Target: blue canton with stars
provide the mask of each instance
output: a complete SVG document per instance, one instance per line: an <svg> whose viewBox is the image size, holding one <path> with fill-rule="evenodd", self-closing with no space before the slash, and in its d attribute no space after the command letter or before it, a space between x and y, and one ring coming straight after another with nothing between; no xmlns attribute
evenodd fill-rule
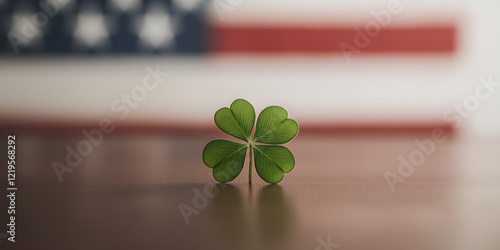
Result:
<svg viewBox="0 0 500 250"><path fill-rule="evenodd" d="M179 53L190 54L201 53L205 51L206 43L206 34L205 9L207 4L206 0L105 0L99 1L89 0L0 0L0 54L143 54Z"/></svg>

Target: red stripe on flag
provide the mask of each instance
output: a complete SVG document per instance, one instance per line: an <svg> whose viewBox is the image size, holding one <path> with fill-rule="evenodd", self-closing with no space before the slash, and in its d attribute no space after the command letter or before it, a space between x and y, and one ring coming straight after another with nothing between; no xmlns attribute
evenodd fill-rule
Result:
<svg viewBox="0 0 500 250"><path fill-rule="evenodd" d="M352 28L293 28L271 27L255 27L219 26L212 26L212 36L210 37L211 51L216 52L270 53L322 53L326 52L337 53L342 52L340 44L344 43L356 47L363 52L382 52L386 53L401 52L452 53L456 50L456 26L448 26L417 27L405 28L383 28L377 36L369 37L370 41L366 47L362 48L359 41L356 45L355 38L361 36ZM362 29L363 34L367 33Z"/></svg>

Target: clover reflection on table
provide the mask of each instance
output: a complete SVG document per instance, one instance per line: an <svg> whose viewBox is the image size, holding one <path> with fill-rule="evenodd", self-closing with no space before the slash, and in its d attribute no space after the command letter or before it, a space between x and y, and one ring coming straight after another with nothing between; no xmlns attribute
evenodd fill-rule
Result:
<svg viewBox="0 0 500 250"><path fill-rule="evenodd" d="M287 201L281 185L270 185L259 188L250 185L246 188L228 184L217 184L216 188L220 190L217 196L213 198L207 208L200 217L203 222L199 224L201 227L202 233L207 241L205 246L209 249L275 249L283 244L287 237L293 222L293 209ZM253 196L254 189L257 189L256 197Z"/></svg>

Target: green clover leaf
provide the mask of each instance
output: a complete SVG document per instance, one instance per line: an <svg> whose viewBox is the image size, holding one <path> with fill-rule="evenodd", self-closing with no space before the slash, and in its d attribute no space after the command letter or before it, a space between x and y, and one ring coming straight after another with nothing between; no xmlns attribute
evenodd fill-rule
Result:
<svg viewBox="0 0 500 250"><path fill-rule="evenodd" d="M233 102L229 108L225 107L220 109L215 113L214 120L217 126L224 132L246 142L245 144L237 143L225 140L216 140L212 141L206 145L203 151L203 160L206 166L213 168L212 174L217 181L222 182L228 182L233 180L239 175L243 168L247 150L249 151L249 183L252 183L252 161L254 160L257 173L264 181L270 183L278 183L283 179L284 175L292 170L295 164L295 160L293 155L289 149L283 146L271 145L262 145L254 143L279 144L283 144L288 142L295 138L299 130L298 123L292 119L288 119L288 113L284 108L277 106L271 106L266 108L259 114L253 139L251 137L252 132L255 122L255 111L252 105L247 101L242 99L238 99ZM253 159L253 153L256 153Z"/></svg>
<svg viewBox="0 0 500 250"><path fill-rule="evenodd" d="M218 110L215 114L214 119L217 126L224 132L235 137L243 140L250 143L250 138L251 134L255 121L255 111L252 105L247 101L242 99L238 99L233 102L229 108L225 107Z"/></svg>

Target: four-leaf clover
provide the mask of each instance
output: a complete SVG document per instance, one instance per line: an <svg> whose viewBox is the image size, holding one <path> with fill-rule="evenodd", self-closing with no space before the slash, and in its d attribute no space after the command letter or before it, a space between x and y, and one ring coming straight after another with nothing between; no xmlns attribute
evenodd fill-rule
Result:
<svg viewBox="0 0 500 250"><path fill-rule="evenodd" d="M293 155L290 150L283 146L271 145L263 145L263 143L268 144L283 144L289 142L297 135L299 128L297 122L288 118L288 113L284 108L277 106L271 106L264 109L260 114L257 120L255 132L253 138L251 137L256 117L254 108L248 101L241 99L237 99L231 104L230 108L225 107L218 110L215 114L214 119L217 126L224 132L246 142L245 144L237 143L225 140L216 140L212 141L206 145L203 151L203 161L208 167L213 168L212 174L217 181L222 182L229 182L236 178L242 171L248 148L249 154L249 183L252 183L252 162L254 153L255 167L258 174L263 180L269 183L278 183L283 179L284 175L292 170L295 164L295 160Z"/></svg>

